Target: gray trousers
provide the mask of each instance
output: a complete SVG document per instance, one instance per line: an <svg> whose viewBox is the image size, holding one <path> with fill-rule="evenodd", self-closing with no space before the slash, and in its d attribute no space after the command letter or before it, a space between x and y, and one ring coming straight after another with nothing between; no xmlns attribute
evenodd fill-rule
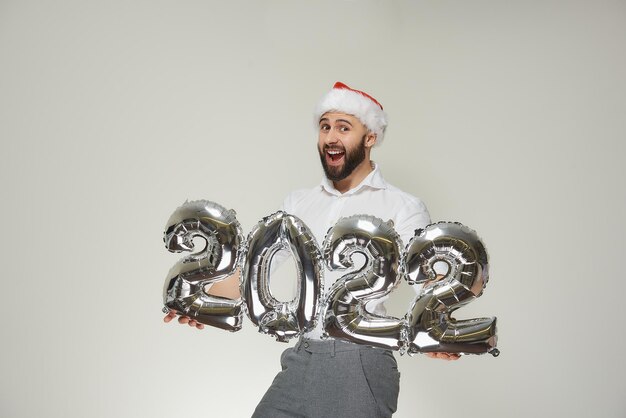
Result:
<svg viewBox="0 0 626 418"><path fill-rule="evenodd" d="M281 369L255 410L252 418L371 418L391 417L397 408L400 375L396 361L391 351L337 340L329 340L325 341L302 339L295 346L284 351L281 356Z"/></svg>

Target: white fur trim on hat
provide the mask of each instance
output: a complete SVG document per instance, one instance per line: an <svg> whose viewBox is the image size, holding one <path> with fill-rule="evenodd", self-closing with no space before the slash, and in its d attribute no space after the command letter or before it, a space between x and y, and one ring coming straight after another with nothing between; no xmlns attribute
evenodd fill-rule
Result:
<svg viewBox="0 0 626 418"><path fill-rule="evenodd" d="M376 134L377 138L376 145L379 145L383 141L385 130L388 124L386 114L378 103L361 93L346 86L343 88L334 88L323 97L317 105L314 112L314 123L317 128L320 119L323 114L333 111L352 115L359 119L369 130Z"/></svg>

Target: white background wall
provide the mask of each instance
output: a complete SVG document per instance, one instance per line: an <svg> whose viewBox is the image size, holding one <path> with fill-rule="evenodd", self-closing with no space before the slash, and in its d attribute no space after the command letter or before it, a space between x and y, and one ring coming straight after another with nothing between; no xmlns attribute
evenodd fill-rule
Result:
<svg viewBox="0 0 626 418"><path fill-rule="evenodd" d="M161 292L165 274L178 258L163 249L162 229L171 212L186 199L206 198L236 209L246 234L257 220L275 210L289 190L316 185L321 176L310 119L314 103L337 79L372 93L391 115L386 143L373 154L390 182L426 201L434 220L458 220L479 231L491 255L491 280L483 297L456 313L459 318L498 316L501 357L471 356L450 364L421 356L400 358L402 386L397 417L590 417L624 417L624 371L624 199L626 119L626 3L622 1L346 1L324 2L266 1L0 1L0 129L2 304L0 363L0 415L4 417L248 417L278 369L278 355L286 346L258 333L246 318L243 331L233 335L214 328L201 331L161 323ZM410 302L411 292L406 290L397 311Z"/></svg>

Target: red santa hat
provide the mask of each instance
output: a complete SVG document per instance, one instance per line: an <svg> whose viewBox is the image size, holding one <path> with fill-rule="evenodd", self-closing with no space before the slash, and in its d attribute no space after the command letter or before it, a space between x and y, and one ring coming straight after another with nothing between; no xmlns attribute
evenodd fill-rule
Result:
<svg viewBox="0 0 626 418"><path fill-rule="evenodd" d="M351 88L345 84L340 82L336 82L332 90L323 97L315 108L314 117L315 126L317 126L322 115L332 111L344 113L352 115L359 119L368 129L377 135L377 139L376 144L378 145L382 142L387 124L387 117L381 104L375 99L367 93Z"/></svg>

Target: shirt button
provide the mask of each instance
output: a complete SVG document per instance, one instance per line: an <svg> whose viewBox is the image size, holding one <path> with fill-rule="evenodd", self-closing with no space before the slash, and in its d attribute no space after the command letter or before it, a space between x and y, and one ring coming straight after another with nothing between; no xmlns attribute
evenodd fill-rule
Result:
<svg viewBox="0 0 626 418"><path fill-rule="evenodd" d="M309 347L309 343L307 342L305 342L304 345L305 348L308 348Z"/></svg>

